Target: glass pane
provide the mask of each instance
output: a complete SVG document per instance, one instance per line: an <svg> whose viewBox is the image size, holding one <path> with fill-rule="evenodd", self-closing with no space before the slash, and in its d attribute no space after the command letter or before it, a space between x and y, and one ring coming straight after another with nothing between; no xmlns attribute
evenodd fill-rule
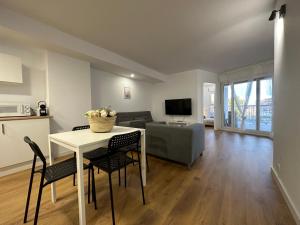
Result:
<svg viewBox="0 0 300 225"><path fill-rule="evenodd" d="M231 101L232 103L231 97L232 99L231 90L231 85L224 85L224 94L223 92L224 100L224 127L231 127Z"/></svg>
<svg viewBox="0 0 300 225"><path fill-rule="evenodd" d="M272 97L272 79L270 78L268 79L260 80L260 122L259 126L261 131L270 132L272 131L272 114L273 110Z"/></svg>
<svg viewBox="0 0 300 225"><path fill-rule="evenodd" d="M249 81L251 82L246 82L235 84L234 85L234 127L239 129L246 130L256 130L256 81Z"/></svg>

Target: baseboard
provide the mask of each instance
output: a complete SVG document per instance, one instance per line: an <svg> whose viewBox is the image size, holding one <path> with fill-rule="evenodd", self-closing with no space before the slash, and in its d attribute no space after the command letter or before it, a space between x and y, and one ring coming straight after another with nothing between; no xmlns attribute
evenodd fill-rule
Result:
<svg viewBox="0 0 300 225"><path fill-rule="evenodd" d="M276 171L272 166L271 168L272 174L276 183L280 190L291 212L297 225L300 225L300 214L296 208L287 191L281 180L278 175Z"/></svg>

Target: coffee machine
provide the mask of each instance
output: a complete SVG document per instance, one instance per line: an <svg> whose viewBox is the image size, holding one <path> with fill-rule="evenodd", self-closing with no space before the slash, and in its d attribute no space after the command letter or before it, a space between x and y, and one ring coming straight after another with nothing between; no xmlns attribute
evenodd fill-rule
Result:
<svg viewBox="0 0 300 225"><path fill-rule="evenodd" d="M38 104L37 115L40 116L47 116L48 114L48 110L46 106L46 102L44 101L39 101Z"/></svg>

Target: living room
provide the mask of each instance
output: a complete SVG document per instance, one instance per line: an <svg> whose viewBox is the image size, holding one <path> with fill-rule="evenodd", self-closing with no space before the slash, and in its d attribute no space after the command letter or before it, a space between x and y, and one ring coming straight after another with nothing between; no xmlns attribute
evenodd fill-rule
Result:
<svg viewBox="0 0 300 225"><path fill-rule="evenodd" d="M0 224L95 224L204 224L208 225L227 224L300 224L300 205L299 180L295 171L299 171L298 136L299 125L296 119L300 109L295 103L299 96L299 66L297 61L300 53L297 43L299 36L299 3L289 0L244 2L232 0L228 2L148 2L144 1L122 2L85 2L65 0L59 2L30 0L26 3L18 0L2 0L0 4L0 104L1 141L0 194ZM114 149L109 143L119 136L136 133L138 140L125 146ZM108 170L102 159L116 160L117 155L119 160L126 158L124 164L111 164ZM101 158L91 159L88 153L102 148ZM54 167L72 162L72 173ZM205 90L208 84L215 84L213 89L205 98ZM108 152L113 149L119 152L114 155ZM108 131L95 131L108 127ZM58 172L57 177L48 174ZM38 169L32 169L37 164Z"/></svg>

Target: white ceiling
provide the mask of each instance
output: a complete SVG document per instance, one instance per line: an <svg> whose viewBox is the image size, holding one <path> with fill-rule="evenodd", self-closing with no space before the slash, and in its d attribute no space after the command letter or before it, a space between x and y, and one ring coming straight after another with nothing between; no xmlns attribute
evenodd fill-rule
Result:
<svg viewBox="0 0 300 225"><path fill-rule="evenodd" d="M124 0L11 0L0 0L1 4L12 10L34 18L75 36L126 57L163 73L169 74L194 69L204 69L214 72L221 72L231 69L259 62L273 58L273 24L267 20L274 5L275 0Z"/></svg>

